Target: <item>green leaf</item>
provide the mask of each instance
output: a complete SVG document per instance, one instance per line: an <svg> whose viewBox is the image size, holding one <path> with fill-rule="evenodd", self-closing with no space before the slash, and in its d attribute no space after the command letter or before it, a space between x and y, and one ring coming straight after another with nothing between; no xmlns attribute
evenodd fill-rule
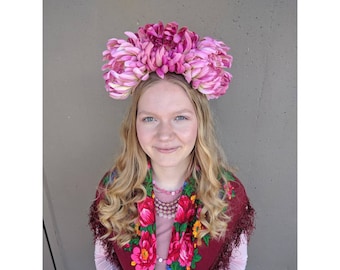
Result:
<svg viewBox="0 0 340 270"><path fill-rule="evenodd" d="M155 231L155 224L151 224L153 225L150 225L147 227L150 234L153 234Z"/></svg>
<svg viewBox="0 0 340 270"><path fill-rule="evenodd" d="M210 236L210 234L206 234L203 238L203 240L207 246L209 246Z"/></svg>
<svg viewBox="0 0 340 270"><path fill-rule="evenodd" d="M198 254L198 249L196 249L194 250L194 254L191 264L191 268L194 269L196 268L196 263L200 261L202 257Z"/></svg>
<svg viewBox="0 0 340 270"><path fill-rule="evenodd" d="M147 174L145 179L146 183L151 184L152 184L152 172L153 171L149 170L148 169Z"/></svg>
<svg viewBox="0 0 340 270"><path fill-rule="evenodd" d="M187 223L183 223L182 225L181 223L180 230L179 228L180 232L185 232L187 228L188 223L187 225Z"/></svg>
<svg viewBox="0 0 340 270"><path fill-rule="evenodd" d="M180 266L179 262L177 260L175 263L174 261L171 265L171 269L174 270L179 270L186 269L184 267Z"/></svg>
<svg viewBox="0 0 340 270"><path fill-rule="evenodd" d="M106 186L108 183L110 179L109 174L108 174L104 177L103 182L103 184Z"/></svg>
<svg viewBox="0 0 340 270"><path fill-rule="evenodd" d="M154 233L155 229L155 224L151 224L153 225L149 225L146 227L140 226L140 230L143 231L147 231L151 234Z"/></svg>
<svg viewBox="0 0 340 270"><path fill-rule="evenodd" d="M174 225L176 232L179 232L180 230L181 224L177 222L175 222Z"/></svg>
<svg viewBox="0 0 340 270"><path fill-rule="evenodd" d="M152 190L153 190L152 186L148 185L146 185L145 188L146 188L147 196L150 197L152 196Z"/></svg>
<svg viewBox="0 0 340 270"><path fill-rule="evenodd" d="M130 242L130 244L138 245L139 243L139 238L132 238Z"/></svg>
<svg viewBox="0 0 340 270"><path fill-rule="evenodd" d="M185 185L183 190L183 194L189 197L194 193L195 193L195 181L193 177L191 177L188 181L186 185Z"/></svg>
<svg viewBox="0 0 340 270"><path fill-rule="evenodd" d="M235 179L233 175L232 176L231 172L227 171L226 172L225 174L228 181L235 181Z"/></svg>
<svg viewBox="0 0 340 270"><path fill-rule="evenodd" d="M148 170L145 180L145 187L147 192L147 196L151 197L152 195L153 186L152 183L152 174L151 170Z"/></svg>

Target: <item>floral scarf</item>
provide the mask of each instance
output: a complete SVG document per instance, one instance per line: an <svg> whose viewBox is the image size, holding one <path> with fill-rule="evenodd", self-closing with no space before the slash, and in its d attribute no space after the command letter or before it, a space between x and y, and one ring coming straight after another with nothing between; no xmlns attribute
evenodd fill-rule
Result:
<svg viewBox="0 0 340 270"><path fill-rule="evenodd" d="M195 180L191 177L184 185L181 197L179 199L177 212L174 220L174 224L166 263L169 269L195 269L197 262L201 260L201 256L198 254L197 241L198 232L202 226L198 218L198 216L202 207L202 203L196 198L195 187ZM125 248L125 250L132 252L131 257L132 261L131 266L139 266L135 269L153 269L156 262L156 249L157 251L156 237L155 210L153 186L152 181L152 172L149 170L145 180L145 187L147 192L147 196L145 200L137 204L139 215L139 222L134 225L136 230L136 235ZM210 236L206 235L203 239L208 246Z"/></svg>
<svg viewBox="0 0 340 270"><path fill-rule="evenodd" d="M238 220L233 220L229 223L235 228L230 231L228 235L229 240L225 240L226 245L216 241L210 246L210 235L208 234L203 237L203 243L198 243L197 238L198 233L202 226L198 218L202 207L201 201L196 196L194 177L190 177L184 184L183 190L178 202L178 208L174 221L167 259L166 258L167 269L175 270L184 269L197 269L197 263L205 263L206 257L203 261L201 256L207 256L206 252L210 249L218 246L222 254L214 254L218 257L216 263L227 265L229 260L234 243L238 243L240 234L245 232L249 237L254 227L254 210L250 205L242 184L229 172L225 170L224 175L228 181L226 186L221 189L221 195L227 193L227 199L232 202L236 194L234 189L241 185L240 199L244 196L242 206L235 207L237 213L230 212L231 216L235 216ZM104 239L103 243L106 248L108 259L119 266L124 260L124 267L140 270L154 269L157 257L156 252L157 248L156 237L156 233L154 196L152 180L152 170L149 169L144 184L147 192L147 196L145 200L137 204L139 215L138 223L131 225L135 227L136 234L127 245L121 248L111 241ZM90 225L95 235L96 239L106 233L106 229L99 222L96 206L102 198L103 188L115 179L116 173L105 175L97 192L96 201L91 205L90 220ZM127 262L129 253L130 262Z"/></svg>

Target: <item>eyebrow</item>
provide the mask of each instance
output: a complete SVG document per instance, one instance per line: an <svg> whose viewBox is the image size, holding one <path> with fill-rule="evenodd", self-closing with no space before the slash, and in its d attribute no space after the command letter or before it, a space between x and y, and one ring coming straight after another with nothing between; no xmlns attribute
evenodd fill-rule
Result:
<svg viewBox="0 0 340 270"><path fill-rule="evenodd" d="M195 112L191 110L187 109L182 109L184 110L179 110L172 113L175 114L182 114L184 113L195 114ZM149 115L158 114L156 113L147 111L143 110L144 111L139 111L138 110L137 115L144 114Z"/></svg>

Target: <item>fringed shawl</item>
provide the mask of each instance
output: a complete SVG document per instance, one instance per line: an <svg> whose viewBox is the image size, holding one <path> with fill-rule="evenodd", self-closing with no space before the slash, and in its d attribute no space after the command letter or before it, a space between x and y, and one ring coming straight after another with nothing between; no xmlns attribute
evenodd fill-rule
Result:
<svg viewBox="0 0 340 270"><path fill-rule="evenodd" d="M231 218L228 224L226 235L223 239L211 239L208 246L203 242L198 248L198 253L202 258L196 265L196 270L204 270L209 269L213 270L224 269L228 269L232 250L240 244L240 238L241 234L246 235L248 242L255 227L254 220L255 211L251 205L244 187L238 178L234 175L230 174L233 180L228 182L228 190L231 191L227 199L228 203L227 213ZM90 215L89 224L94 236L95 240L100 239L107 231L105 227L100 223L97 210L97 206L102 199L104 199L106 187L115 177L115 171L111 174L107 173L100 182L96 194L96 198L93 202L90 208ZM131 265L131 252L126 251L115 243L107 238L101 240L106 252L107 260L118 266L125 270L136 268Z"/></svg>

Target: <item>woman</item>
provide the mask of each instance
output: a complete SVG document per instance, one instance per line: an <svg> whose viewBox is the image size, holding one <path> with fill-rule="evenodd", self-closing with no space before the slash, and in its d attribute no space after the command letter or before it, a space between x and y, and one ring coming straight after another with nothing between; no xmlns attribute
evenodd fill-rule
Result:
<svg viewBox="0 0 340 270"><path fill-rule="evenodd" d="M219 41L208 38L200 39L198 35L184 27L178 30L178 25L174 22L164 26L161 22L153 25L150 24L140 28L137 34L126 32L129 37L128 41L112 39L108 43L108 50L104 52L104 59L109 62L102 67L107 70L104 75L107 90L112 98L123 99L132 94L132 103L126 118L123 122L121 135L123 143L122 151L112 168L103 178L98 187L96 198L91 207L90 218L90 225L95 237L95 261L97 270L111 269L245 269L247 260L247 243L253 228L254 211L250 204L243 186L233 173L224 158L216 139L208 99L217 98L226 92L231 78L230 74L223 69L230 67L232 58L227 52L229 48Z"/></svg>

